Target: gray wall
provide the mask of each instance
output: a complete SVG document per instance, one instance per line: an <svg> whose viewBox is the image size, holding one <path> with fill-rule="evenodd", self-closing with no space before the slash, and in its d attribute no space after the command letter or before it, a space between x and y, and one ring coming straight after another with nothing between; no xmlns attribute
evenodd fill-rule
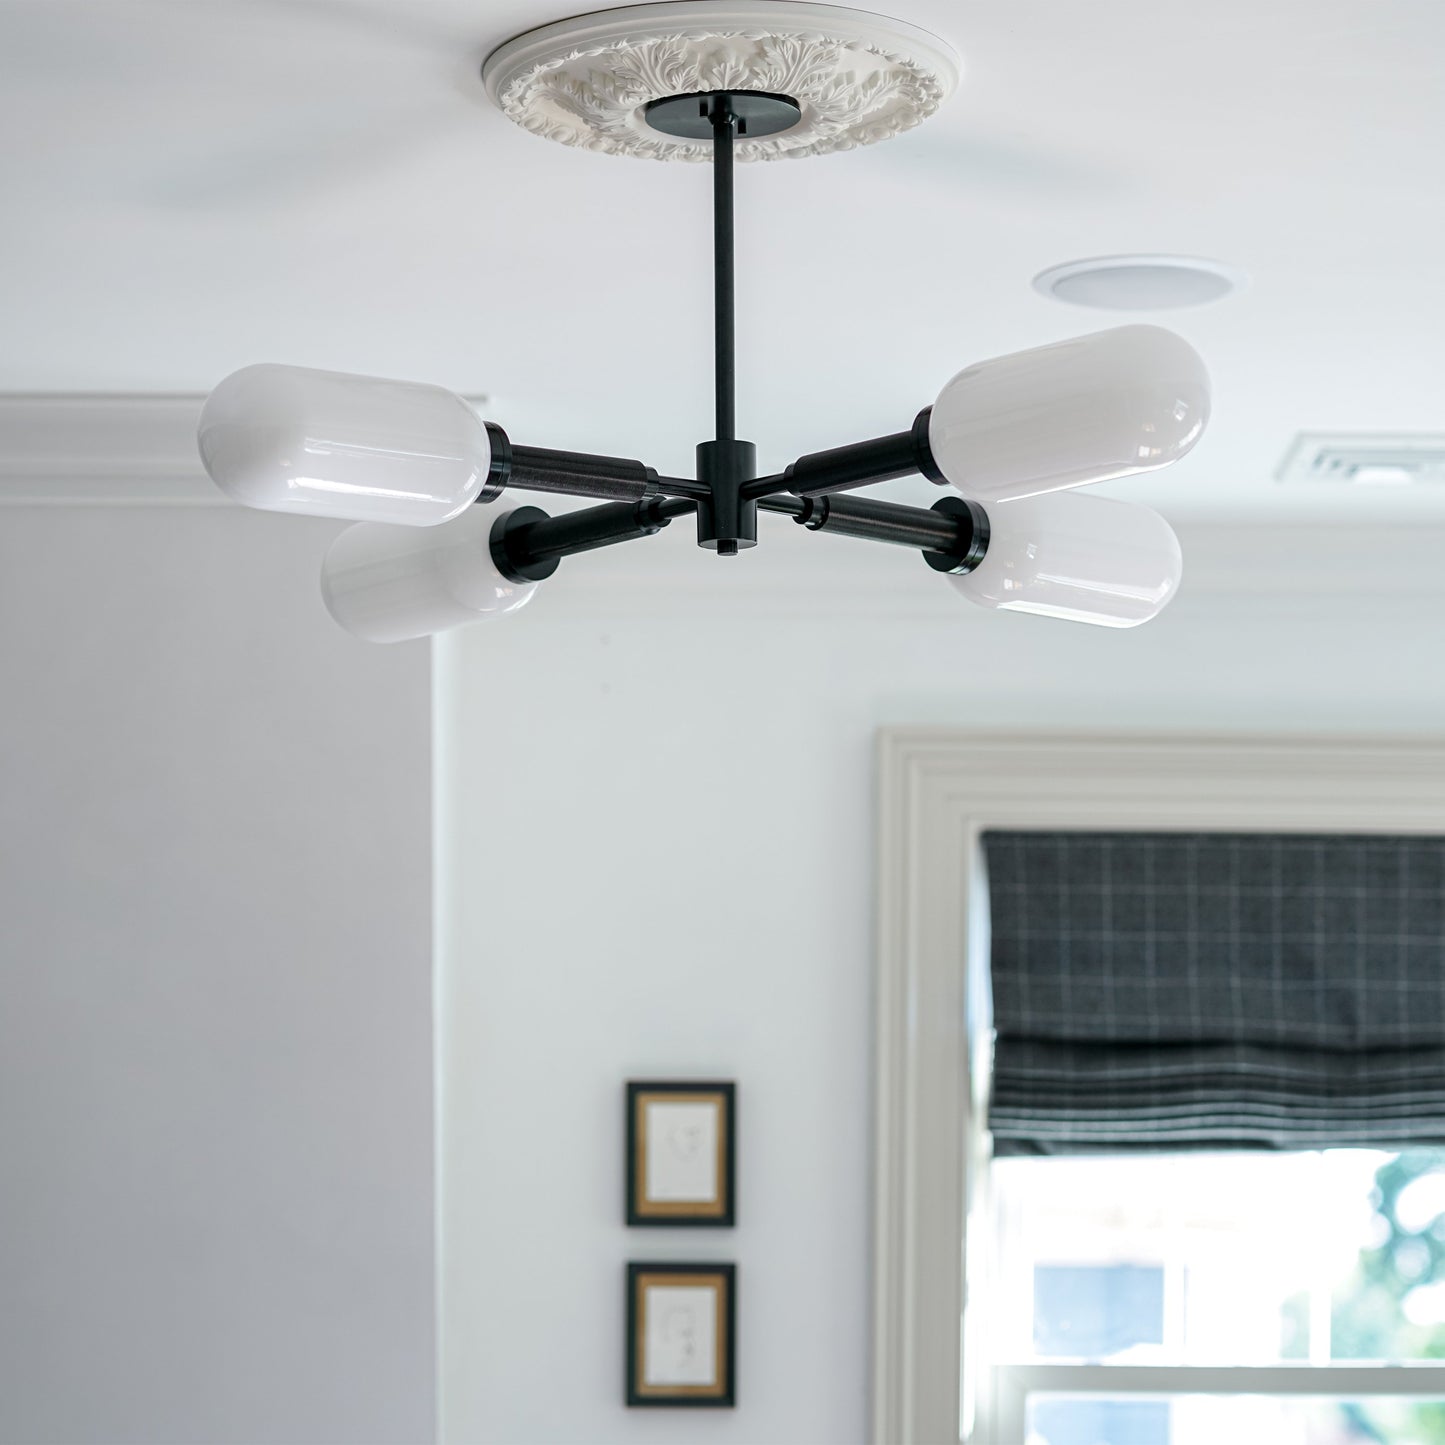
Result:
<svg viewBox="0 0 1445 1445"><path fill-rule="evenodd" d="M426 647L368 648L332 628L316 596L317 565L334 526L222 510L17 509L0 515L0 1240L0 1442L124 1442L423 1442L434 1435L429 673Z"/></svg>

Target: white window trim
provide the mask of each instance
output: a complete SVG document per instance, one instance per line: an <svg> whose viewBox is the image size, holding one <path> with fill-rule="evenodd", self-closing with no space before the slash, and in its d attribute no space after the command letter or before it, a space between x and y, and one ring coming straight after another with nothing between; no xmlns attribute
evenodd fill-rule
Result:
<svg viewBox="0 0 1445 1445"><path fill-rule="evenodd" d="M1202 1367L1056 1364L1040 1363L998 1367L994 1373L994 1432L999 1444L1024 1442L1028 1397L1033 1394L1098 1395L1110 1398L1166 1398L1182 1394L1234 1396L1251 1395L1346 1400L1407 1395L1445 1400L1445 1366L1426 1364L1285 1365L1261 1367Z"/></svg>
<svg viewBox="0 0 1445 1445"><path fill-rule="evenodd" d="M876 1028L872 1438L876 1445L944 1445L958 1440L966 1205L971 1174L965 1161L980 1132L970 1095L971 1062L966 1018L970 920L980 916L980 834L987 828L1445 833L1445 747L1425 741L1002 734L892 727L880 733L878 974Z"/></svg>

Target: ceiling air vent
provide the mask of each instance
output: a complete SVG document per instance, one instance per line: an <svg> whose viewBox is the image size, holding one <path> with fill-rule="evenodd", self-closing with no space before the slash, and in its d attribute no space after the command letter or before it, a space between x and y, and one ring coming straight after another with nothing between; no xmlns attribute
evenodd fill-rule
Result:
<svg viewBox="0 0 1445 1445"><path fill-rule="evenodd" d="M1298 436L1275 473L1277 481L1288 483L1345 483L1360 486L1394 486L1424 483L1445 483L1445 434L1346 434L1304 433Z"/></svg>

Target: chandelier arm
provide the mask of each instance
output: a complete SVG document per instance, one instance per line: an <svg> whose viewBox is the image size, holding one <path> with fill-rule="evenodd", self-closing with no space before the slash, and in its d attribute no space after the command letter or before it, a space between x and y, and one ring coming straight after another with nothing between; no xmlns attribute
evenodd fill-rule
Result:
<svg viewBox="0 0 1445 1445"><path fill-rule="evenodd" d="M931 408L922 409L910 430L800 457L780 475L757 479L743 485L743 497L755 499L787 491L803 497L816 497L917 473L940 485L947 480L937 466L927 439Z"/></svg>
<svg viewBox="0 0 1445 1445"><path fill-rule="evenodd" d="M710 487L701 480L659 476L654 469L637 460L514 445L499 424L486 422L491 455L487 479L474 501L489 504L508 488L615 501L636 501L655 496L682 497L701 501L710 498Z"/></svg>
<svg viewBox="0 0 1445 1445"><path fill-rule="evenodd" d="M545 580L555 572L562 558L655 534L677 517L696 511L697 503L692 499L651 497L635 503L617 502L551 517L534 508L523 508L499 518L492 531L490 543L492 556L499 570L510 580L520 583Z"/></svg>
<svg viewBox="0 0 1445 1445"><path fill-rule="evenodd" d="M690 499L694 501L706 501L711 493L707 483L699 480L658 475L655 479L655 487L658 494L669 497Z"/></svg>
<svg viewBox="0 0 1445 1445"><path fill-rule="evenodd" d="M704 483L684 478L659 478L654 469L637 460L514 445L501 427L489 421L486 425L491 454L488 475L474 501L485 504L494 500L506 489L527 490L613 501L636 501L655 496L684 496L702 500L710 494Z"/></svg>
<svg viewBox="0 0 1445 1445"><path fill-rule="evenodd" d="M759 499L759 509L786 515L809 529L921 550L934 569L958 574L972 571L982 560L988 545L989 521L983 507L960 498L946 498L930 510L865 498L829 497L807 498L781 495Z"/></svg>
<svg viewBox="0 0 1445 1445"><path fill-rule="evenodd" d="M744 483L740 489L740 494L743 500L752 501L782 493L787 493L791 491L790 481L787 473L777 473L753 479Z"/></svg>
<svg viewBox="0 0 1445 1445"><path fill-rule="evenodd" d="M506 485L518 489L597 498L614 501L637 501L656 494L656 471L639 461L548 449L512 445Z"/></svg>

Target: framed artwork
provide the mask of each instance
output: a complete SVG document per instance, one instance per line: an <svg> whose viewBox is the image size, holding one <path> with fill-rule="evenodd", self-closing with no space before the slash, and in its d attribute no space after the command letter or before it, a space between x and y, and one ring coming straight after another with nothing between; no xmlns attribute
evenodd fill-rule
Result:
<svg viewBox="0 0 1445 1445"><path fill-rule="evenodd" d="M627 1267L626 1404L631 1407L692 1407L733 1408L736 1402L735 1366L736 1266L729 1263L631 1263Z"/></svg>
<svg viewBox="0 0 1445 1445"><path fill-rule="evenodd" d="M626 1092L626 1223L633 1226L731 1227L735 1222L735 1085L730 1082L629 1081Z"/></svg>

